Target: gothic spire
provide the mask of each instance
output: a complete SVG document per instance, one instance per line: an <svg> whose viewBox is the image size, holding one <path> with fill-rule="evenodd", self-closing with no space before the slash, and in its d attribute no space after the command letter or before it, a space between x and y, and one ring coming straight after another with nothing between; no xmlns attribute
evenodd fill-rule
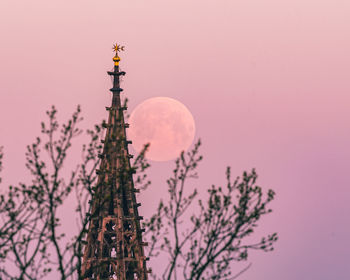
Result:
<svg viewBox="0 0 350 280"><path fill-rule="evenodd" d="M112 279L125 280L138 279L147 280L146 261L143 247L147 245L142 239L143 230L140 226L141 215L139 216L137 207L141 205L136 202L135 192L139 191L134 187L133 176L135 172L130 163L131 156L128 151L128 146L131 142L126 139L126 130L128 126L124 119L124 112L127 108L121 105L120 93L124 90L120 89L120 76L126 74L119 69L120 56L117 54L125 48L117 44L113 48L115 52L114 60L114 71L107 73L113 77L113 86L110 90L113 94L111 107L105 107L109 113L108 123L103 124L106 129L103 152L100 156L101 160L100 167L97 171L98 180L92 200L89 229L87 237L87 243L84 253L82 267L82 279L108 280Z"/></svg>

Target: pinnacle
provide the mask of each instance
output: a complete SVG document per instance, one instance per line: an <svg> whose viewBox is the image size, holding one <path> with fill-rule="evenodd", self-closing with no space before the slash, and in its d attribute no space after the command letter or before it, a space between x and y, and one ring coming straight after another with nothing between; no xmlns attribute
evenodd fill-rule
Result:
<svg viewBox="0 0 350 280"><path fill-rule="evenodd" d="M99 179L91 202L90 223L87 238L87 243L84 253L82 267L82 279L147 279L146 259L143 247L148 245L142 239L142 231L140 221L144 218L138 214L138 208L141 204L137 203L135 193L140 191L134 187L133 174L137 171L130 165L130 160L133 156L129 154L128 145L132 143L126 136L126 129L129 125L124 121L124 112L128 108L121 105L120 93L124 90L120 88L120 76L124 76L125 72L120 72L118 51L125 49L117 44L113 47L116 53L113 59L115 63L113 72L106 72L113 77L112 100L111 107L105 107L109 114L108 122L101 125L106 129L105 139L101 141L103 145L103 152L99 154L100 166L96 171Z"/></svg>

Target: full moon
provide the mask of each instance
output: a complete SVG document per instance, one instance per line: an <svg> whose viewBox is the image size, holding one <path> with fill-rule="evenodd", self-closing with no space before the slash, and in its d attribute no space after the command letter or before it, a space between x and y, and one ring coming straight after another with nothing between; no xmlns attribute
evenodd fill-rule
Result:
<svg viewBox="0 0 350 280"><path fill-rule="evenodd" d="M166 97L156 97L146 100L138 105L131 114L129 119L130 127L128 130L128 137L131 141L134 148L138 153L142 150L145 144L149 143L150 146L146 154L146 158L156 161L166 161L171 160L179 156L182 151L186 151L192 143L195 135L195 123L192 115L185 105L174 99Z"/></svg>

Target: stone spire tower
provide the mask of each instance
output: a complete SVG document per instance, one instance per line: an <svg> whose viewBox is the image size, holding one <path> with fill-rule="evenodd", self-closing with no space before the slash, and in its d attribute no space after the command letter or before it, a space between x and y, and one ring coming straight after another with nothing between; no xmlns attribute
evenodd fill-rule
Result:
<svg viewBox="0 0 350 280"><path fill-rule="evenodd" d="M111 107L106 108L109 113L108 123L104 125L106 129L103 152L99 157L101 158L100 169L96 171L98 175L98 180L95 193L91 201L92 205L89 228L87 236L87 242L84 252L82 266L82 279L110 280L115 279L121 280L138 279L147 280L146 260L143 247L147 245L142 239L143 230L140 226L141 215L139 216L137 207L141 205L136 202L135 193L139 191L134 188L133 177L134 170L130 164L131 156L128 151L128 146L131 142L126 139L126 129L128 125L124 120L124 112L127 108L121 105L120 93L124 90L120 88L120 77L126 74L119 69L120 58L118 52L123 51L124 47L116 44L114 47L115 55L113 59L114 63L114 71L108 73L113 79L113 86L110 90L113 94Z"/></svg>

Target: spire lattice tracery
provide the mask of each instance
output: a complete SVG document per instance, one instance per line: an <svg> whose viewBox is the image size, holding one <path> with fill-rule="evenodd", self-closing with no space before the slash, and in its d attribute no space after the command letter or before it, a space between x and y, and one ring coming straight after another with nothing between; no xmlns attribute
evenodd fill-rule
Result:
<svg viewBox="0 0 350 280"><path fill-rule="evenodd" d="M123 51L125 47L115 44L113 48L115 52L114 60L114 71L107 73L113 77L113 86L110 90L113 94L111 107L106 108L109 113L108 123L104 124L106 131L103 152L100 156L101 160L100 167L97 171L98 181L92 201L89 229L87 236L87 242L84 252L82 266L82 279L108 280L112 279L125 280L138 279L147 280L146 260L143 247L147 245L142 239L143 230L140 226L141 215L139 217L137 207L141 205L136 202L135 192L139 192L134 187L132 174L136 171L131 167L130 160L131 156L128 151L128 146L131 142L126 139L126 129L128 125L124 120L124 111L126 107L122 106L120 95L122 91L120 87L120 77L126 74L119 69L119 51Z"/></svg>

